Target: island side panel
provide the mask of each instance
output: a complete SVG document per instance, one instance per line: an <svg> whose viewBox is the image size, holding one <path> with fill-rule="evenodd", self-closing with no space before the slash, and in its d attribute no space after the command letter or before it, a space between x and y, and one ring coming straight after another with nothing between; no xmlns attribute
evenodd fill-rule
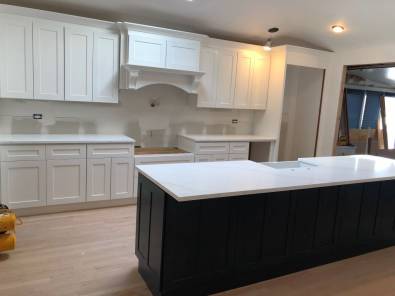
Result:
<svg viewBox="0 0 395 296"><path fill-rule="evenodd" d="M141 186L138 203L138 235L141 241L136 241L136 252L139 259L139 271L155 295L175 296L180 295L205 295L241 286L364 253L392 245L395 241L395 181L378 182L271 193L183 202L178 202L147 179L139 176Z"/></svg>
<svg viewBox="0 0 395 296"><path fill-rule="evenodd" d="M135 253L139 260L139 271L154 295L161 295L162 262L163 246L165 203L165 193L158 187L145 177L140 174L138 178L138 193L136 221Z"/></svg>

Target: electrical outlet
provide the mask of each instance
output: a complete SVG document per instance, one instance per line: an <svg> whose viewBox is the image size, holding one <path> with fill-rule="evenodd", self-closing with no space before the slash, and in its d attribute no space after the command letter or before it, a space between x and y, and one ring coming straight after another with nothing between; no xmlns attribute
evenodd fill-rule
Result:
<svg viewBox="0 0 395 296"><path fill-rule="evenodd" d="M238 124L239 123L238 119L232 119L232 124Z"/></svg>
<svg viewBox="0 0 395 296"><path fill-rule="evenodd" d="M43 115L38 113L34 114L33 115L33 119L38 120L43 119Z"/></svg>

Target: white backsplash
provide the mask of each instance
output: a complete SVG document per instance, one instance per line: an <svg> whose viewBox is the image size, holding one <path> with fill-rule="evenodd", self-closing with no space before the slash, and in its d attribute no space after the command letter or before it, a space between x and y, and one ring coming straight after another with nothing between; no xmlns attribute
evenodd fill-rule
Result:
<svg viewBox="0 0 395 296"><path fill-rule="evenodd" d="M73 133L88 134L124 134L136 139L137 145L148 146L173 146L177 144L177 134L181 132L189 133L226 134L247 134L252 132L253 117L254 111L242 110L205 109L196 107L196 96L186 94L181 90L171 86L155 85L136 91L121 91L119 104L80 103L0 99L0 134L25 134L36 133L69 134ZM44 117L42 120L32 120L32 113L42 113ZM153 99L160 105L153 107L149 106ZM239 124L232 124L232 119L238 119Z"/></svg>

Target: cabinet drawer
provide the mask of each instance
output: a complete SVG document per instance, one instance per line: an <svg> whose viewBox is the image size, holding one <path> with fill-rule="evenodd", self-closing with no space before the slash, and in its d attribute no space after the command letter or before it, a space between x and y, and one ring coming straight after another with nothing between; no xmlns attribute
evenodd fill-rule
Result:
<svg viewBox="0 0 395 296"><path fill-rule="evenodd" d="M85 159L86 157L86 145L76 145L70 144L72 145L47 145L46 148L46 157L48 160L57 159Z"/></svg>
<svg viewBox="0 0 395 296"><path fill-rule="evenodd" d="M123 158L132 157L134 153L133 149L133 145L129 144L96 144L92 145L88 145L87 148L87 152L88 158L109 158L107 157L116 158Z"/></svg>
<svg viewBox="0 0 395 296"><path fill-rule="evenodd" d="M45 145L12 145L8 146L0 146L0 157L1 161L20 161L24 160L28 161L41 160L45 160Z"/></svg>
<svg viewBox="0 0 395 296"><path fill-rule="evenodd" d="M195 147L195 153L198 154L225 154L229 153L229 143L225 142L210 142L208 143L197 143Z"/></svg>
<svg viewBox="0 0 395 296"><path fill-rule="evenodd" d="M229 158L228 154L213 154L209 155L196 155L195 158L195 162L212 162L221 161L225 161L229 160Z"/></svg>
<svg viewBox="0 0 395 296"><path fill-rule="evenodd" d="M249 142L231 142L230 144L230 148L229 153L246 154L250 153L249 152Z"/></svg>
<svg viewBox="0 0 395 296"><path fill-rule="evenodd" d="M249 159L249 155L248 153L246 154L229 154L229 159L230 161L235 160L247 160Z"/></svg>

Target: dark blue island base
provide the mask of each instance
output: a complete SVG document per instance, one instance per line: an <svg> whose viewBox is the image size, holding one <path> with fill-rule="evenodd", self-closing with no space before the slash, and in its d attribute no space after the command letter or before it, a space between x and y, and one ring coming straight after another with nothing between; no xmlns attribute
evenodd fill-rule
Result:
<svg viewBox="0 0 395 296"><path fill-rule="evenodd" d="M395 181L387 181L271 193L183 202L178 202L145 177L139 174L139 193L137 210L136 254L139 260L139 271L154 295L189 295L206 295L246 285L387 247L395 244Z"/></svg>

